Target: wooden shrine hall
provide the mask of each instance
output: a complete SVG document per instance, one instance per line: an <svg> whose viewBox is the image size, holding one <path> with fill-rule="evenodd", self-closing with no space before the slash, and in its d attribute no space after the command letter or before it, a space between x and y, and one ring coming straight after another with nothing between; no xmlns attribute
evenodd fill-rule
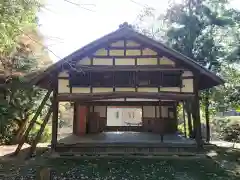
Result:
<svg viewBox="0 0 240 180"><path fill-rule="evenodd" d="M51 148L55 151L59 152L70 151L79 151L83 152L90 151L89 148L99 148L91 151L103 151L106 146L113 151L119 151L115 149L119 144L119 148L134 147L151 147L158 148L163 147L163 143L167 147L181 147L187 144L188 138L179 144L178 139L172 144L170 139L168 143L164 143L165 137L177 136L178 128L177 106L181 103L185 104L188 119L187 119L189 131L192 139L192 146L200 148L203 144L201 130L199 102L199 91L224 83L223 80L208 70L191 59L168 47L135 31L129 24L123 23L117 30L98 39L83 47L49 67L49 68L32 79L31 83L53 92L52 101L52 137ZM107 106L122 107L139 107L142 111L142 119L141 123L135 126L107 126ZM58 123L58 116L59 102L68 101L74 104L73 137L66 137L65 140L57 141ZM112 132L117 132L127 133L126 138L120 133L121 138L117 141L119 135L115 134L111 141L104 141L104 137L110 136ZM141 138L136 141L130 139L138 135L144 139L141 144ZM130 132L135 132L132 136Z"/></svg>

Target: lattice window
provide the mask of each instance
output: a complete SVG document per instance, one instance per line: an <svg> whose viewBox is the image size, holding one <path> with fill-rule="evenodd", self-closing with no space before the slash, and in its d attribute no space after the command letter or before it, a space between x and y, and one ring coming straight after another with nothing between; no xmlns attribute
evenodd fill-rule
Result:
<svg viewBox="0 0 240 180"><path fill-rule="evenodd" d="M81 73L73 72L71 73L70 74L69 80L70 82L70 86L75 87L86 87L90 86L90 74L87 72Z"/></svg>
<svg viewBox="0 0 240 180"><path fill-rule="evenodd" d="M91 82L92 86L99 87L112 87L113 85L113 73L111 72L93 72L91 75Z"/></svg>
<svg viewBox="0 0 240 180"><path fill-rule="evenodd" d="M150 86L154 87L158 86L159 82L160 84L160 79L159 72L138 72L137 75L137 86L142 87L140 86L145 87L152 87Z"/></svg>
<svg viewBox="0 0 240 180"><path fill-rule="evenodd" d="M120 72L115 72L114 74L114 78L115 86L118 87L134 87L135 85L135 72L127 71L122 72L124 71Z"/></svg>
<svg viewBox="0 0 240 180"><path fill-rule="evenodd" d="M166 72L162 72L164 73L161 73L161 81L160 85L163 87L180 87L182 83L181 78L181 73Z"/></svg>

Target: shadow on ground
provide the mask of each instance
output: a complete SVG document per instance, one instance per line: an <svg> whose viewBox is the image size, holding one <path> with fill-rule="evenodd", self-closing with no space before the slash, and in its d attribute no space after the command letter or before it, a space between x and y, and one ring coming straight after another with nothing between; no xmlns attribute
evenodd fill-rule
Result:
<svg viewBox="0 0 240 180"><path fill-rule="evenodd" d="M27 169L36 169L41 168L46 165L45 164L45 160L41 157L45 154L44 153L48 151L48 147L38 147L37 146L35 155L38 159L39 160L35 160L34 158L26 160L26 158L28 155L30 148L31 147L25 145L16 157L12 155L16 148L16 146L8 146L10 147L4 149L5 151L3 152L3 147L0 151L1 151L3 156L0 157L0 179L3 180L7 180L20 178L22 173L22 170ZM36 170L32 173L36 174Z"/></svg>
<svg viewBox="0 0 240 180"><path fill-rule="evenodd" d="M208 149L207 154L214 160L223 168L224 168L229 171L238 175L240 174L240 149L231 148L227 147L217 147L218 146Z"/></svg>

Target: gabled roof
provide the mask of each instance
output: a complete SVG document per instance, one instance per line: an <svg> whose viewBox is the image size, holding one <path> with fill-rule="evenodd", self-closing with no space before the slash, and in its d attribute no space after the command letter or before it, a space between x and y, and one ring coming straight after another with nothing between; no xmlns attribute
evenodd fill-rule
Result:
<svg viewBox="0 0 240 180"><path fill-rule="evenodd" d="M168 57L174 59L179 62L185 66L190 70L199 74L200 74L200 82L199 86L201 90L202 89L210 88L217 85L225 83L222 79L212 72L202 66L195 61L188 57L174 50L159 42L137 32L130 26L126 23L119 26L119 29L100 38L90 43L69 55L52 65L43 72L38 75L31 80L31 84L32 83L36 85L40 85L45 79L49 80L49 76L50 76L55 72L59 71L61 69L66 69L68 68L77 61L86 56L94 52L106 43L110 43L122 38L131 38L135 39L144 44L162 53Z"/></svg>

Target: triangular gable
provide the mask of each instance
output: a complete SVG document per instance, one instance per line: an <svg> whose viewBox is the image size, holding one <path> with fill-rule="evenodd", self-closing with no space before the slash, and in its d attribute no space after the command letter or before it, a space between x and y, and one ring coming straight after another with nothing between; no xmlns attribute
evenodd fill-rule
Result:
<svg viewBox="0 0 240 180"><path fill-rule="evenodd" d="M78 68L84 67L86 65L113 65L113 60L112 60L114 57L114 65L136 65L150 65L157 65L159 60L159 65L170 65L174 66L175 62L168 58L164 56L164 54L160 52L158 52L150 48L146 45L131 39L121 38L123 39L116 40L102 45L104 46L91 53L90 52L87 56L80 59L76 62Z"/></svg>
<svg viewBox="0 0 240 180"><path fill-rule="evenodd" d="M37 84L51 74L56 71L60 68L65 69L69 68L78 61L82 60L90 54L94 54L105 53L102 51L98 52L101 48L105 48L105 46L111 44L111 46L116 47L123 45L121 39L133 39L132 43L129 40L129 46L142 45L149 47L150 51L154 52L161 53L161 55L170 59L173 59L192 71L200 74L201 80L199 85L201 90L202 89L208 88L224 83L224 81L213 73L202 66L193 60L174 50L168 47L163 44L156 41L133 30L132 28L125 24L117 30L107 35L100 38L78 50L49 67L46 71L39 76L34 79L33 84Z"/></svg>

